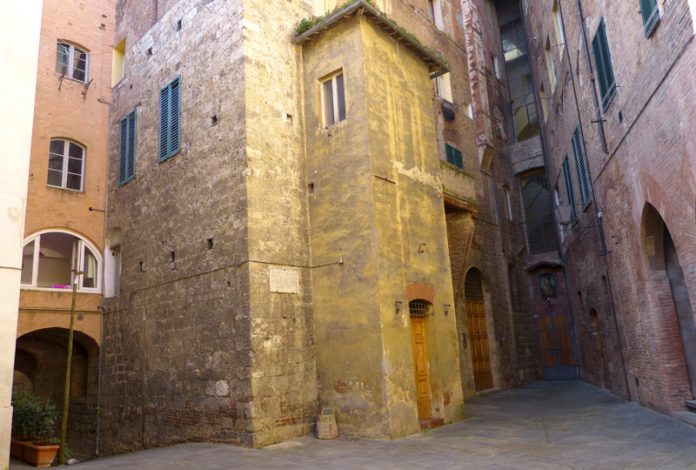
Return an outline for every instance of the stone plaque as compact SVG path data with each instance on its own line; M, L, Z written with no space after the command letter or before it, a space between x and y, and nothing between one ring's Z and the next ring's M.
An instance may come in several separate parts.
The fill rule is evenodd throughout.
M273 268L269 268L270 292L289 293L295 294L299 293L299 283L298 272L294 270Z

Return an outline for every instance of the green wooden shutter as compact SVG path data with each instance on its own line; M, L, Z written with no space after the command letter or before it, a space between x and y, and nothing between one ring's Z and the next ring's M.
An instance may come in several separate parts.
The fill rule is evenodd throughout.
M136 137L136 114L134 110L128 117L128 144L127 165L126 172L128 181L129 180L135 177L135 159Z
M569 205L571 206L571 220L573 221L577 219L577 215L575 203L574 189L573 187L569 163L567 154L563 162L563 170L564 182Z
M124 184L127 180L127 157L128 151L127 146L128 138L128 121L126 117L120 121L120 133L119 164L119 184Z
M592 200L592 193L586 155L581 133L579 127L575 131L572 140L572 145L575 158L580 190L581 199L584 209Z
M447 162L460 168L463 169L463 159L461 151L453 147L446 143L446 158Z
M160 136L159 157L160 161L166 159L168 154L168 139L169 117L169 86L167 86L160 91Z
M643 20L645 37L649 37L651 35L659 21L660 20L659 11L656 0L640 0L641 15Z
M604 18L602 18L599 25L596 33L592 42L593 55L595 59L596 73L599 84L602 101L602 106L605 111L616 93L616 86L606 32L606 28Z
M170 116L169 120L170 124L169 135L168 155L172 156L179 151L180 143L180 91L179 80L177 77L170 85L170 91L169 96L170 100L170 104L169 108Z

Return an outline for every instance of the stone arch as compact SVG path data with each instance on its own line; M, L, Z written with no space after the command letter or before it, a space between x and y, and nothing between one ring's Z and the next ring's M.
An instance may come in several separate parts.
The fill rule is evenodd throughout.
M664 371L666 381L669 377L670 383L665 392L670 407L680 408L679 401L696 396L696 327L694 323L693 310L686 282L672 235L661 214L652 204L646 202L641 217L641 249L647 270L646 289L648 296L652 296L651 309L652 319L655 326L655 335L658 341L657 354L660 364L671 364L670 371ZM681 388L690 389L690 396L680 396L672 391Z
M62 403L67 355L68 330L64 328L46 328L26 333L17 339L14 369L26 377L32 384L33 393L53 401L58 405ZM75 331L74 336L71 381L71 398L78 398L96 394L99 347L96 341L89 336L79 331Z

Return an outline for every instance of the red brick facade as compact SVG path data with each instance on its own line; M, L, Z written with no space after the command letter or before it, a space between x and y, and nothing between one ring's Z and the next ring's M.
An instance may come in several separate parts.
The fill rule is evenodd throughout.
M543 86L548 96L548 116L544 129L550 185L558 190L561 206L570 204L561 162L568 155L575 196L578 219L564 226L563 254L567 265L581 364L582 378L642 404L667 412L684 409L684 401L693 397L688 374L689 325L693 325L693 310L688 299L696 299L696 227L694 223L696 194L696 156L693 127L696 99L693 93L696 52L693 45L694 27L687 0L658 1L659 22L652 34L646 37L638 0L608 2L587 0L562 2L561 12L565 33L565 43L552 51L559 83L552 94L547 66L546 37L555 38L552 1L523 3L537 91ZM605 23L613 71L618 86L615 96L604 106L595 107L592 88L598 67L591 45L603 17ZM571 139L577 127L582 131L594 198L584 209L579 197L578 179ZM677 251L670 264L681 268L684 288L669 287L668 233ZM606 150L602 146L601 125L606 136ZM586 40L582 36L581 25L585 28Z

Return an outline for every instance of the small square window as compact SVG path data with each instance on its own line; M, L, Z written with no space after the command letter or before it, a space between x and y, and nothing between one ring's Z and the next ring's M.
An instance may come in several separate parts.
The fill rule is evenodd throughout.
M57 42L56 73L68 78L83 82L87 82L88 78L88 53L85 51L71 44L63 42Z
M321 86L321 93L323 116L323 121L324 127L332 127L337 123L346 119L346 107L345 100L344 79L343 74L340 70L339 72L322 81Z

